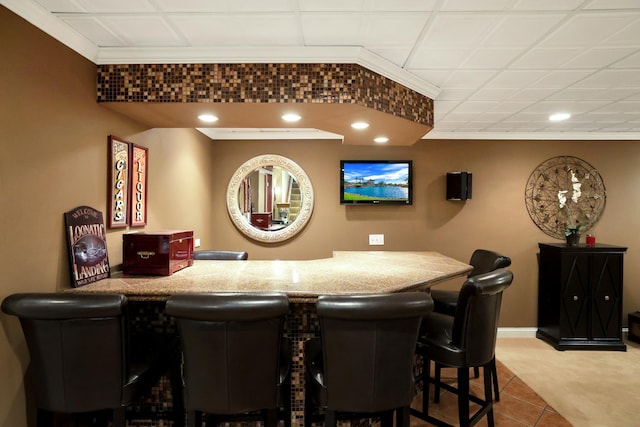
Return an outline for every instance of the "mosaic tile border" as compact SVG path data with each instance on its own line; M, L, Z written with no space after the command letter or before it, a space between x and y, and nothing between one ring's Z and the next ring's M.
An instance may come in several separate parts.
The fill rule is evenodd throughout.
M394 81L356 64L109 64L97 66L97 102L196 103L349 103L363 106L425 125L433 127L433 100Z

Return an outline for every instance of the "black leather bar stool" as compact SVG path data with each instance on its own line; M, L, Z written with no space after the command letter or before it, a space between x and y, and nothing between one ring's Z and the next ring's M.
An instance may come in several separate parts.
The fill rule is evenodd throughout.
M476 249L473 253L470 259L469 263L473 268L467 277L471 277L493 271L502 268L511 266L511 258L494 251L485 249ZM446 314L454 316L456 310L459 290L434 289L431 289L431 295L434 302L434 312Z
M113 427L124 427L126 415L125 409L148 392L170 368L178 366L179 353L176 346L169 344L150 350L134 360L131 355L128 331L127 300L123 295L104 294L44 293L11 294L2 303L2 312L19 317L30 354L35 403L38 410L38 426L53 425L55 414L74 414L112 410ZM180 425L181 410L176 412L175 425Z
M467 276L472 277L481 274L487 273L502 268L511 266L511 258L494 251L485 249L476 249L472 255L469 264L473 266L473 270ZM460 290L451 290L431 289L431 295L434 301L434 312L454 316L456 311ZM493 382L493 389L496 401L500 400L499 386L495 359L492 363L491 375ZM479 376L479 370L474 367L474 374L477 379ZM441 369L437 365L436 370Z
M409 427L409 409L413 396L414 387L413 376L414 354L420 323L432 310L433 302L426 292L408 292L392 294L349 296L320 296L317 302L317 312L320 323L321 338L308 341L305 345L306 382L305 395L305 423L308 427L313 420L313 406L324 412L325 426L334 427L338 416L367 418L380 416L384 427L393 425L393 413L396 412L398 426Z
M248 252L242 251L211 250L199 250L193 252L193 259L196 260L248 260Z
M276 426L279 406L288 406L290 389L289 374L289 359L284 360L283 355L288 353L283 347L282 335L284 318L289 309L288 297L283 294L208 293L204 294L183 294L171 296L166 305L166 312L177 319L183 348L183 379L189 427L200 426L202 414L207 414L209 419L221 420L232 419L236 420L253 419L249 413L257 411L267 427ZM284 417L291 417L286 410Z
M423 411L411 410L412 415L439 426L450 425L429 415L429 383L435 383L435 397L434 402L438 402L440 387L457 394L458 400L459 426L472 426L486 415L489 427L494 425L491 377L491 363L495 356L495 348L499 316L503 291L512 284L513 274L507 269L500 269L495 271L468 278L462 286L458 300L458 308L454 317L433 312L427 322L423 322L422 331L415 353L423 358ZM484 400L469 393L469 368L482 367L484 371ZM435 362L436 366L441 365L457 369L457 388L442 382L438 370L434 379L430 378L430 361ZM480 409L470 418L469 402L480 404Z

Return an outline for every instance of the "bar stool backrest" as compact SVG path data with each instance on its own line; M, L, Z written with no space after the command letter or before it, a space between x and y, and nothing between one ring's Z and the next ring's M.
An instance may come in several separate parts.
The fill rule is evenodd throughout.
M10 294L2 303L2 312L19 317L29 351L37 407L54 412L74 413L116 408L121 407L125 364L123 360L125 338L124 308L127 302L123 295L55 293Z
M215 250L197 250L199 251L194 251L193 256L194 260L248 260L248 252L244 251L237 251Z
M402 407L408 407L413 395L413 360L419 326L423 317L432 311L433 303L428 294L421 292L408 292L395 294L348 296L322 296L318 298L317 307L321 333L327 408L334 411L371 413L391 410Z
M490 362L494 357L499 317L503 291L510 286L513 280L513 273L505 267L488 273L478 275L467 279L460 290L455 314L453 322L452 337L451 343L456 347L464 351L467 366L481 366Z
M289 309L288 299L285 294L237 293L204 294L184 294L171 296L166 306L166 312L177 319L182 341L184 362L183 371L185 390L185 405L188 411L200 411L213 414L235 414L278 407L278 390L281 341L284 318Z

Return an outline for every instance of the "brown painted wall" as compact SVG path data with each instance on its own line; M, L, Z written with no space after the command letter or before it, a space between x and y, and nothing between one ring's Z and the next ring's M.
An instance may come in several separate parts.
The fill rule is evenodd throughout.
M0 145L0 228L3 238L0 254L3 275L0 298L19 291L54 291L68 286L69 278L62 213L79 205L90 205L106 213L107 163L107 135L113 134L149 147L149 222L146 230L191 228L202 241L202 248L240 249L249 251L251 259L307 259L331 256L332 250L369 250L368 233L385 233L385 250L434 250L466 261L476 247L494 248L512 257L516 282L505 294L501 326L535 327L537 305L537 241L552 241L531 222L524 204L524 187L530 173L540 162L557 155L575 155L594 165L604 178L608 195L606 211L594 231L599 242L629 246L625 267L624 313L640 308L640 291L635 279L640 273L640 257L635 249L640 229L637 162L640 158L640 144L635 141L423 141L411 147L376 147L346 146L330 141L210 141L192 129L150 130L95 103L95 66L7 11L0 6ZM249 157L270 153L291 157L306 171L314 185L316 200L314 214L304 231L292 241L270 246L253 242L240 235L227 217L225 191L232 172ZM347 207L338 205L339 159L413 159L415 205L400 207ZM25 396L22 380L29 359L17 320L0 313L0 425L26 426ZM455 170L473 171L473 200L464 203L445 201L444 173ZM111 230L108 236L109 253L113 268L121 264L121 230Z
M558 241L541 232L529 217L524 203L524 190L529 175L543 160L560 155L577 156L594 165L604 178L608 197L604 215L593 231L599 242L628 246L625 267L624 313L638 309L640 305L640 291L635 284L639 258L634 249L640 224L636 214L639 202L637 187L640 177L634 165L640 158L640 143L624 141L423 141L411 147L375 147L345 146L328 141L246 142L215 142L214 181L222 184L211 187L214 202L211 216L215 224L209 247L247 250L251 259L307 259L331 256L332 250L380 250L368 245L368 233L385 234L385 250L432 250L467 261L474 249L481 247L497 250L512 257L515 282L504 296L501 327L535 327L537 318L537 243ZM256 243L240 235L229 219L224 201L227 181L237 167L250 157L270 153L283 155L292 159L305 170L314 186L315 206L312 218L303 232L292 241L277 245ZM339 206L339 159L388 159L410 159L414 161L414 206ZM445 172L466 170L473 172L473 199L466 202L445 201ZM454 281L444 286L456 288L461 283Z

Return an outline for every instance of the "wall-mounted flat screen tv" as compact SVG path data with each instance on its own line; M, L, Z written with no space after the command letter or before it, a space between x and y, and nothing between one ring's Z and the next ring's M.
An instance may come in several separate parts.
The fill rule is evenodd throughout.
M346 205L372 204L412 205L412 161L408 160L341 160L340 193L340 203Z

